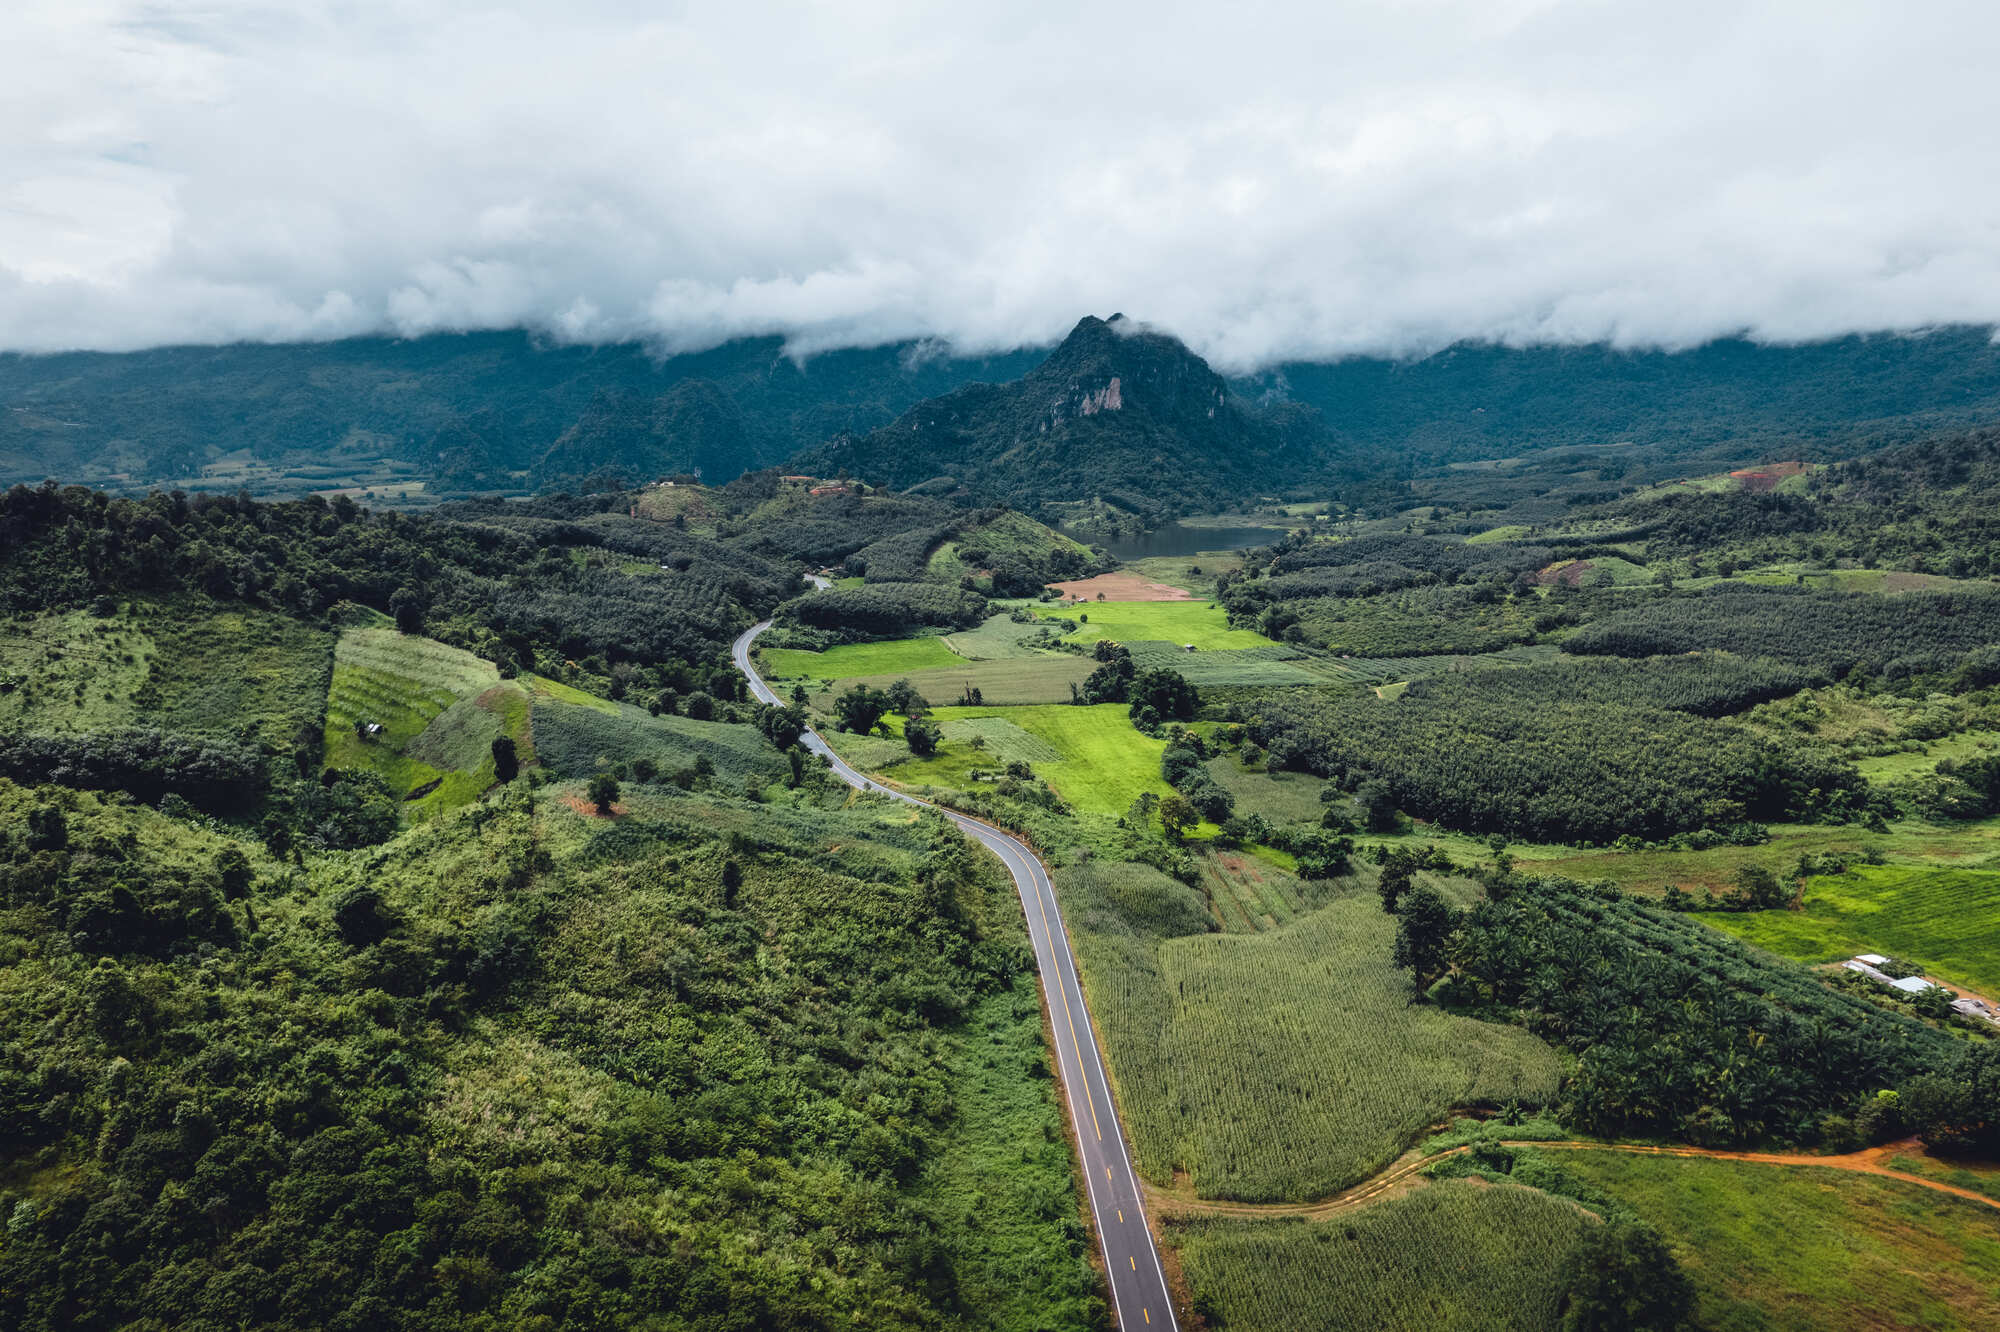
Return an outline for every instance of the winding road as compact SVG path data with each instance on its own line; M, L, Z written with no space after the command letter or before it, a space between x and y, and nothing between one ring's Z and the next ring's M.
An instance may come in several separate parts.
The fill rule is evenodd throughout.
M1110 1093L1098 1044L1088 1015L1065 928L1045 865L1024 842L983 822L877 784L847 764L810 728L800 739L807 751L825 757L834 773L852 787L940 812L1001 859L1013 878L1023 905L1055 1038L1057 1060L1077 1134L1079 1154L1120 1328L1177 1328L1164 1272L1145 1217L1143 1194ZM756 637L772 625L767 619L746 630L732 645L733 660L757 699L772 705L783 701L757 674L749 656Z

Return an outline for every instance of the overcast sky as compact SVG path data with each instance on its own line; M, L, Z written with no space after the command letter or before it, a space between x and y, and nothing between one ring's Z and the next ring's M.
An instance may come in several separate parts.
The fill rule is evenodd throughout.
M1278 3L676 3L552 0L481 6L426 0L8 0L0 5L0 348L90 348L530 325L573 340L647 338L679 350L751 333L784 332L802 349L930 335L972 350L1048 341L1082 314L1119 310L1170 329L1231 369L1280 358L1423 350L1460 338L1682 345L1734 330L1786 341L1852 330L2000 320L2000 6L1990 2L1397 0Z

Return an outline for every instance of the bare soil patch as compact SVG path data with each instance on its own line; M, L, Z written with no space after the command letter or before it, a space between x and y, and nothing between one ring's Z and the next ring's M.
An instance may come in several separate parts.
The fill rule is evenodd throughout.
M1095 602L1101 593L1104 600L1129 602L1194 600L1192 594L1185 589L1147 579L1127 571L1116 571L1084 579L1052 583L1066 598Z
M1733 471L1729 474L1747 491L1760 492L1770 491L1786 478L1801 474L1805 471L1805 464L1800 461L1784 461L1765 465L1760 467Z

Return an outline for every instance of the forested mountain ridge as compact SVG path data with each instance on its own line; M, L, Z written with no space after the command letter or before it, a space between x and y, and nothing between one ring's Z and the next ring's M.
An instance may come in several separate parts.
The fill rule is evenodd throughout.
M1335 460L1316 421L1292 411L1265 414L1234 395L1225 380L1177 340L1115 316L1110 321L1086 316L1046 360L1014 384L973 384L911 408L892 424L859 437L847 436L800 455L794 464L804 470L850 473L897 489L922 485L980 502L1002 500L1030 510L1096 496L1130 511L1157 516L1223 507L1257 494L1328 482Z
M641 343L564 347L512 330L403 339L381 337L314 343L173 347L128 353L0 354L0 482L56 478L140 488L156 483L199 484L204 467L232 469L213 483L279 495L343 484L390 461L461 490L530 489L548 474L536 468L571 429L629 468L679 460L644 449L660 425L704 417L676 389L698 381L741 414L743 441L718 450L708 426L671 446L724 468L718 482L848 430L867 430L916 402L977 378L1010 378L1035 364L1035 352L975 358L927 355L915 343L825 352L802 362L787 356L781 338L740 339L709 350L662 357ZM620 416L629 438L609 438L602 427Z

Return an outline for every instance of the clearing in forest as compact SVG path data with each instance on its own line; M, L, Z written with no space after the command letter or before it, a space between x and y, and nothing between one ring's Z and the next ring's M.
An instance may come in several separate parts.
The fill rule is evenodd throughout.
M527 740L528 692L519 682L501 680L495 665L469 653L418 635L406 635L387 627L347 629L336 644L332 685L327 701L324 741L326 767L363 769L380 774L411 815L424 816L477 799L494 782L491 740L503 733L515 738L523 763L531 757Z
M1255 631L1230 628L1226 614L1210 602L1192 601L1095 602L1066 609L1040 605L1030 608L1041 617L1080 620L1079 628L1068 636L1069 640L1086 644L1108 639L1123 643L1151 641L1193 646L1198 649L1232 649L1270 646L1271 641Z
M1922 964L1941 981L1956 982L1988 995L2000 994L2000 957L1993 944L2000 936L2000 871L1943 869L1896 865L1855 865L1842 875L1822 875L1807 880L1800 910L1705 914L1702 918L1715 927L1785 957L1808 963L1835 963L1864 952L1879 952Z

